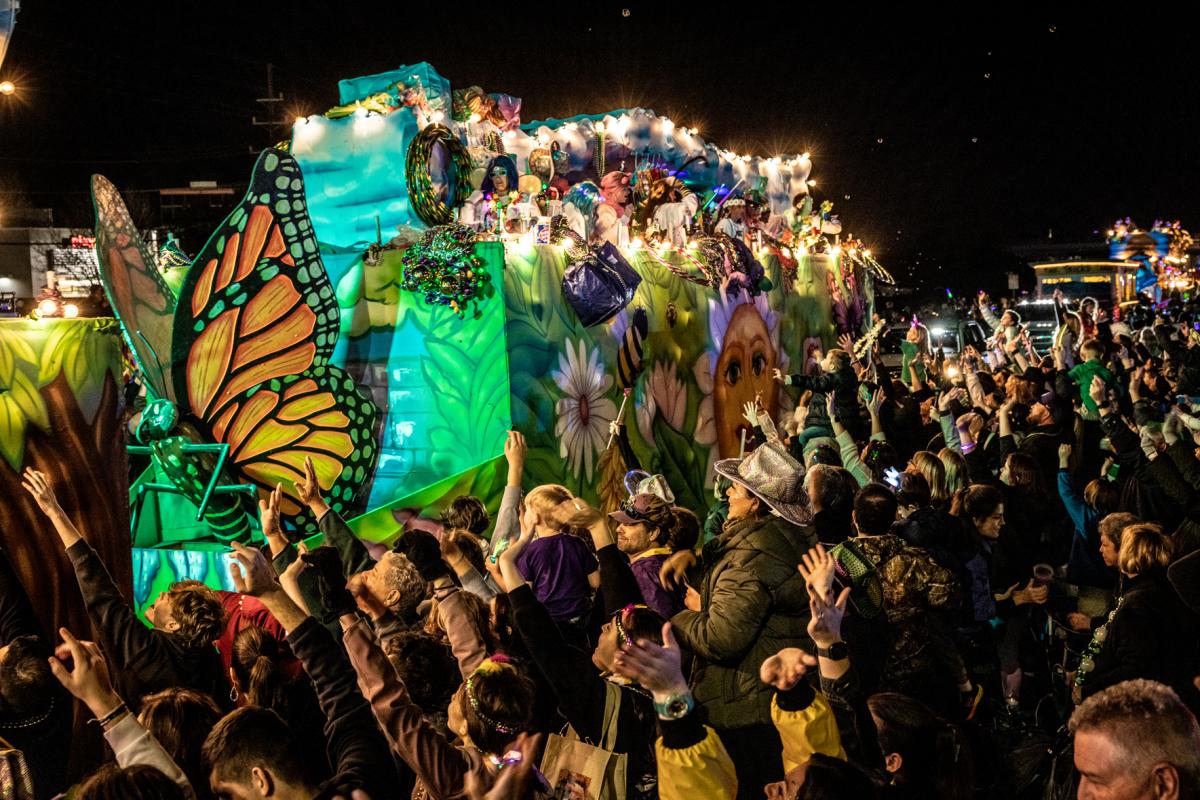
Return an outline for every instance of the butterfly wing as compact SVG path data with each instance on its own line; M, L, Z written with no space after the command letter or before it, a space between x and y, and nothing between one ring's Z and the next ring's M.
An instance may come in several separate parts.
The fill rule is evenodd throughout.
M300 168L290 154L268 149L258 159L247 194L198 254L184 282L177 307L173 351L175 388L182 413L210 440L230 445L229 464L242 478L258 485L264 494L282 482L286 496L280 509L293 525L305 531L315 527L295 498L293 482L302 477L305 457L313 459L319 484L333 509L350 509L365 489L379 454L373 438L379 411L348 374L329 362L338 335L339 309L321 260L307 211Z
M175 297L159 272L156 263L134 225L125 203L111 182L98 174L92 177L92 192L96 215L96 249L101 280L114 310L118 316L127 342L136 358L145 380L157 397L174 400L174 389L171 373L172 330L176 304Z

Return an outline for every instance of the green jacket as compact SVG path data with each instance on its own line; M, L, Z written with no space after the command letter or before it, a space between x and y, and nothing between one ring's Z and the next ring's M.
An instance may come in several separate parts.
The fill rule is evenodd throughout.
M805 584L797 569L802 554L817 543L812 527L799 528L776 516L734 521L718 540L705 547L699 589L702 601L702 612L681 611L671 619L678 640L696 655L690 681L696 702L706 708L710 725L718 729L738 728L771 723L771 698L774 691L758 678L762 662L782 649L808 642L809 603Z
M1069 375L1079 388L1083 404L1093 415L1098 413L1097 405L1090 395L1090 388L1094 377L1098 375L1104 381L1107 386L1112 387L1115 379L1113 373L1099 361L1089 360L1077 365L1069 371Z

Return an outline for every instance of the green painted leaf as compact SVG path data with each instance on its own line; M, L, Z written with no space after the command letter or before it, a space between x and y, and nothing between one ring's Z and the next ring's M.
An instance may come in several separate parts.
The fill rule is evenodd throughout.
M15 471L20 472L22 462L24 446L24 434L26 426L26 419L17 404L6 394L0 395L0 453Z
M47 385L55 380L66 364L74 360L74 355L85 332L85 326L81 324L57 322L43 347L37 381L39 387Z
M44 401L34 381L24 373L18 370L14 374L12 383L6 395L12 400L27 420L32 422L44 431L49 431L50 426L47 408Z

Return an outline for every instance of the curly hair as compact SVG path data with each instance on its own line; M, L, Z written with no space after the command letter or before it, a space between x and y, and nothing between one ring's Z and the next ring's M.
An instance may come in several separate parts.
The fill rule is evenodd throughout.
M387 587L397 593L398 599L388 609L402 619L411 619L415 614L417 608L425 598L426 582L422 579L415 566L402 554L389 552L384 557L387 561L384 567L385 571L384 576Z
M445 710L452 696L462 682L460 671L450 646L442 640L422 631L409 630L383 640L383 651L407 689L413 701L426 715Z
M225 614L219 598L212 589L196 581L183 581L172 584L167 593L171 614L179 626L176 632L190 647L203 647L211 645L218 639L223 631L225 622Z

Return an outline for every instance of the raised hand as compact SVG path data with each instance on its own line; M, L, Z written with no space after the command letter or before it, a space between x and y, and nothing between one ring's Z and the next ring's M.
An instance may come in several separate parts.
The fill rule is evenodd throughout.
M886 399L886 396L882 388L876 388L872 394L868 409L870 414L873 418L877 418Z
M810 637L819 648L827 648L841 640L841 627L851 590L851 587L845 587L835 601L831 590L826 597L820 597L810 590L810 621L807 629Z
M1060 469L1064 469L1068 468L1073 449L1072 445L1068 443L1058 445L1058 453Z
M697 562L695 554L689 551L680 551L669 556L660 568L659 576L660 584L669 591L684 585L687 573Z
M615 664L621 674L636 681L644 688L657 695L679 694L688 692L687 683L681 671L681 650L673 634L672 626L668 621L662 628L662 645L643 639L626 643L616 655Z
M61 508L49 480L45 474L32 468L27 468L23 474L22 485L33 498L43 512L48 516L53 516L61 513Z
M282 486L280 482L265 500L260 498L258 502L261 526L265 536L277 535L282 533L280 525L280 505L283 492Z
M758 417L758 406L756 401L745 402L743 407L744 417L752 428L759 426Z
M294 483L298 499L314 513L319 513L316 509L326 506L321 496L321 489L311 457L306 457L304 463L305 476Z
M939 411L945 413L949 411L954 403L963 396L963 390L960 388L955 388L948 392L943 393L938 400L937 406Z
M513 430L508 432L504 448L504 453L508 467L509 485L520 486L528 449L526 441L522 433Z
M798 569L805 581L810 594L815 592L824 598L831 592L836 573L836 562L832 555L826 551L823 545L819 543L803 554Z
M1089 395L1097 405L1103 404L1106 399L1106 387L1103 379L1098 376L1094 376L1088 389Z
M840 335L837 341L840 348L853 355L854 341L853 337L849 333Z
M779 368L774 368L772 373L773 379L778 382L787 384L786 377L783 372Z
M250 596L259 597L281 588L273 569L260 550L249 548L237 542L232 542L233 558L229 566L231 578L236 592Z
M94 642L77 640L67 628L59 628L63 642L55 649L54 657L50 659L50 669L54 676L71 694L82 702L98 717L103 717L121 705L121 699L113 689L105 660L99 648ZM68 662L72 665L72 670L67 669Z
M760 680L780 691L787 691L793 688L806 673L810 667L815 667L818 663L817 659L799 648L784 648L774 655L767 658L760 667Z

